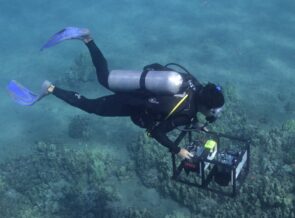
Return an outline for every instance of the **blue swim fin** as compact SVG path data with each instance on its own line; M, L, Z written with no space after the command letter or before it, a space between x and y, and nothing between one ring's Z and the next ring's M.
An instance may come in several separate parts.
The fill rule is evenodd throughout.
M11 80L7 86L7 89L10 95L14 101L21 105L27 106L31 106L32 105L41 99L45 95L39 95L31 91L16 81L15 80Z
M85 28L71 27L66 27L53 35L41 48L41 51L46 48L48 48L53 46L65 40L76 39L84 39L82 38L90 34L90 32L89 30Z

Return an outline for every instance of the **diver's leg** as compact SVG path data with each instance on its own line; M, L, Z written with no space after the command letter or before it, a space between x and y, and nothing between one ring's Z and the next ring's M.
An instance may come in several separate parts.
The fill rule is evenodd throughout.
M75 92L67 91L57 87L53 87L52 94L66 102L71 105L85 111L89 113L93 113L102 116L130 116L136 112L141 107L144 102L140 99L134 99L126 95L116 95L118 94L103 97L96 99L88 99Z
M83 39L83 40L87 47L88 47L92 60L93 63L96 69L97 78L100 84L104 86L106 88L108 88L108 78L109 72L107 62L105 58L100 50L96 45L93 40L90 36L88 36Z

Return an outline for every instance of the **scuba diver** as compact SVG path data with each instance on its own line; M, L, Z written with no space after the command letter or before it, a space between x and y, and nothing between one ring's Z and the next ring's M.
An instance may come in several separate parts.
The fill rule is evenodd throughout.
M207 122L212 123L220 116L224 102L224 97L220 86L210 83L203 85L184 68L177 64L172 63L164 66L157 63L146 66L141 71L125 70L115 70L109 71L107 62L104 56L93 40L88 29L73 27L67 27L52 36L46 44L40 50L48 48L65 40L74 39L78 39L85 43L90 53L94 65L96 69L97 78L100 84L115 94L113 94L95 99L88 99L76 92L68 91L56 86L47 80L42 83L42 94L35 94L25 87L13 80L8 85L8 90L15 101L23 105L32 105L44 97L51 94L71 105L89 113L91 113L101 116L115 117L120 116L129 116L134 123L140 127L146 129L148 134L170 150L171 154L177 154L182 158L190 159L194 155L184 148L178 147L166 134L179 126L195 124L199 125L197 117L198 112L202 114L206 117ZM187 73L182 72L178 72L170 68L173 64L181 68Z

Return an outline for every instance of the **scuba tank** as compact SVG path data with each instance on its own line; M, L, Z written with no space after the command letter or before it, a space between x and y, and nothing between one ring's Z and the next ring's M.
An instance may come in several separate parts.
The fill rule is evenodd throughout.
M109 73L108 80L108 85L109 89L115 92L129 92L141 90L150 92L154 94L165 95L173 95L179 93L181 90L184 80L181 74L172 70L146 70L142 71L120 70L113 70Z

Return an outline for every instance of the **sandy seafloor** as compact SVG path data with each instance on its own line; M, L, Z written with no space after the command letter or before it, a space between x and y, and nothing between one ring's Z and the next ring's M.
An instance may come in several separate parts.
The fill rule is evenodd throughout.
M156 62L163 63L174 62L182 64L203 82L210 81L224 85L228 83L235 86L246 110L248 119L260 128L279 126L286 120L294 118L295 96L294 84L295 78L294 68L295 48L294 40L295 30L295 2L290 0L282 1L226 0L222 1L208 0L185 1L181 0L162 1L150 0L67 1L30 1L14 0L8 1L0 0L0 77L1 114L0 119L1 136L0 141L0 162L5 161L16 156L30 152L30 146L37 141L50 141L78 148L83 142L68 137L67 130L69 120L75 115L84 113L65 104L51 95L33 107L22 107L12 102L4 88L10 79L15 79L34 90L38 90L44 78L53 81L68 71L74 60L81 52L87 52L85 46L78 41L67 42L50 49L40 52L40 47L52 34L66 26L89 27L96 42L108 60L110 69L140 69L145 65ZM119 140L110 135L123 130L116 123L130 122L127 118L107 119L89 115L91 119L96 120L98 125L105 125L96 137L96 145L114 155L125 153L124 145L128 144L128 137ZM159 201L158 205L163 205L161 213L166 213L169 205L175 208L177 203L162 198L153 190L145 190L149 194L144 196L146 204L152 206ZM108 93L93 82L81 87L78 91L90 97L95 97ZM138 134L139 128L128 129L130 136ZM134 206L136 200L128 200L126 195L126 206ZM143 188L138 182L136 188Z

